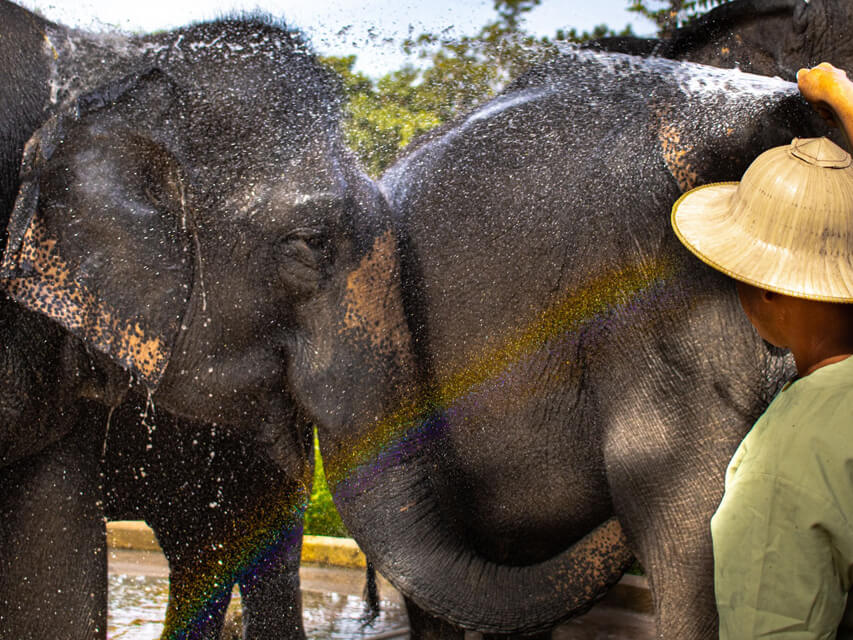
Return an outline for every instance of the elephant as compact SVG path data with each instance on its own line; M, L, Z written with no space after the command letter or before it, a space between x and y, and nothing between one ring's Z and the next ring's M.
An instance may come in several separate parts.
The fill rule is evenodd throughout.
M249 500L252 494L280 495L269 502L283 505L296 489L284 468L295 478L310 475L311 455L285 461L283 469L266 455L271 434L261 435L261 442L251 446L257 430L232 432L228 438L210 436L218 427L176 427L176 418L161 413L148 419L148 428L166 422L153 447L137 415L143 411L126 402L109 420L113 427L104 446L105 511L108 518L144 518L154 529L171 563L170 598L163 635L174 639L190 627L194 637L218 638L230 595L230 584L235 579L232 559L250 553L250 548L234 549L234 544L246 544L253 539L247 532L235 537L237 517L257 525L263 521L263 506ZM51 112L49 57L43 55L45 32L61 33L62 29L9 2L0 3L5 37L0 46L17 43L0 54L6 76L3 111L8 128L2 149L2 207L7 219L18 188L17 180L23 143ZM268 553L258 558L259 566L242 568L239 581L242 589L246 638L271 637L303 638L298 572L300 528L296 527L289 537L290 546L279 554ZM198 622L199 581L203 569L208 584L220 584L205 602L204 626ZM176 451L191 451L207 460L205 475L174 457ZM303 445L310 440L310 429L294 421L291 428ZM40 398L33 387L15 391L18 397ZM106 420L104 412L96 417L91 406L86 419L102 425ZM180 513L170 511L168 500L180 499ZM247 504L255 505L255 513L246 514ZM12 303L9 308L12 314L22 311ZM186 492L186 483L192 483L193 492ZM173 482L185 489L176 491Z
M742 71L794 81L798 69L813 66L823 61L831 61L848 70L853 70L853 43L848 36L853 22L853 6L843 0L733 0L715 8L663 38L611 37L597 39L583 45L591 49L645 56L653 56L697 62L723 68L738 68Z
M648 575L660 639L707 640L717 637L709 522L722 494L725 468L739 441L794 370L790 356L762 341L741 312L732 281L694 259L670 232L669 213L680 192L702 183L737 179L760 150L825 131L824 125L786 81L683 62L572 50L517 79L499 96L415 144L381 177L380 186L391 206L402 255L403 303L411 326L416 365L425 385L415 406L390 420L359 455L324 461L337 507L347 527L376 566L409 600L414 638L462 638L462 628L493 637L548 637L557 622L586 611L637 558ZM337 435L319 427L320 449Z
M245 638L278 637L303 638L298 571L301 528L296 524L290 533L288 549L258 557L256 566L246 566L236 577L232 559L250 553L250 548L234 549L237 544L247 545L253 539L234 524L237 516L245 517L248 503L256 507L245 521L258 525L263 522L263 506L248 499L251 494L280 495L270 503L285 504L297 487L284 469L297 479L309 475L313 459L307 454L286 462L281 468L266 456L271 433L252 446L257 430L239 430L226 439L209 435L217 426L181 428L173 415L150 416L145 427L137 417L142 411L126 401L108 420L115 427L108 434L96 434L94 438L104 442L101 474L105 480L105 514L111 518L142 518L151 524L168 556L172 571L164 637L177 638L191 632L194 638L218 638L230 595L230 584L236 579L243 589ZM9 2L0 3L4 38L0 38L0 74L4 74L3 108L5 130L0 161L0 197L5 218L1 228L5 239L7 221L18 189L18 173L24 142L49 117L59 96L52 94L50 52L45 50L45 42L52 44L48 33L63 35L63 29ZM10 352L17 345L27 345L14 337L15 327L26 327L42 320L38 317L23 322L18 317L26 311L3 295L7 363L36 362L46 371L57 364L35 358L32 349L24 356ZM7 401L29 400L34 405L28 417L31 425L49 392L39 388L22 372L37 375L37 367L15 368L15 377L6 376ZM97 82L97 73L120 75L121 69L101 69L100 60L85 59L78 84ZM175 451L206 457L207 474L187 467L176 455ZM104 408L90 405L84 414L95 429L108 421ZM311 439L310 433L294 421L291 428L303 445ZM154 445L140 433L155 432L159 424L165 423ZM206 575L207 598L199 592L199 575ZM170 511L166 499L180 500L180 513ZM204 616L198 616L200 598L204 604ZM193 490L188 494L185 483L191 481ZM57 435L63 431L49 424ZM67 408L69 399L58 404ZM177 481L184 491L171 485Z
M300 542L302 509L310 492L311 440L306 424L322 424L340 433L366 428L410 391L411 346L401 305L397 246L386 202L342 144L338 88L297 33L264 19L222 20L149 36L87 35L52 24L8 2L0 3L0 22L15 38L0 37L2 172L5 250L0 271L4 293L0 307L3 367L0 438L0 637L104 638L106 625L105 492L100 461L112 438L128 437L141 409L146 427L176 430L180 439L211 428L242 434L287 477L275 504L258 507L268 518L254 547L232 556L221 575L242 576L250 564L279 571L273 590L294 589L292 557ZM200 617L216 619L222 600L215 576L192 575L195 591L186 593ZM168 630L172 637L215 637L195 623ZM285 636L279 631L258 629L253 638ZM301 627L285 637L302 637Z
M287 512L293 497L308 489L292 477L293 465L280 465L265 452L262 438L253 430L188 421L167 414L145 415L145 407L126 401L114 410L105 442L101 469L105 498L104 512L109 520L145 520L154 531L170 566L169 597L162 637L221 638L233 583L240 587L243 615L242 638L304 638L299 577L302 525ZM302 457L304 477L313 467L310 451ZM314 434L307 424L302 440L311 443ZM296 414L288 428L300 423ZM201 617L199 597L204 596Z

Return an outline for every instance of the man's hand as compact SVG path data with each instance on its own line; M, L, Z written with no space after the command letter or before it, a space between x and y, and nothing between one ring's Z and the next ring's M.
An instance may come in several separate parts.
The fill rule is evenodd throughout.
M853 83L847 77L845 71L839 69L828 63L824 62L810 69L800 69L797 74L797 82L802 95L825 120L832 126L844 126L843 120L846 115L853 121Z

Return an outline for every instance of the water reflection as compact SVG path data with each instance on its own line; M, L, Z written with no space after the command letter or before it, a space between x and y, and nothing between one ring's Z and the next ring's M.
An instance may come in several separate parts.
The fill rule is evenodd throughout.
M328 640L337 639L368 638L382 633L407 626L407 620L403 605L397 602L382 600L382 614L368 629L362 629L359 620L363 610L363 600L356 596L333 593L303 592L303 617L307 638Z
M116 575L109 575L109 600L107 633L109 638L115 640L151 640L160 636L168 600L168 578L145 576Z
M108 639L113 640L152 640L160 637L168 599L168 578L155 576L119 574L110 574L109 582ZM359 620L363 610L362 597L332 592L303 591L303 617L307 637L312 640L329 640L361 638L367 638L408 625L404 608L399 601L382 600L382 615L367 629L362 630ZM235 594L232 606L239 612L240 604L239 595Z

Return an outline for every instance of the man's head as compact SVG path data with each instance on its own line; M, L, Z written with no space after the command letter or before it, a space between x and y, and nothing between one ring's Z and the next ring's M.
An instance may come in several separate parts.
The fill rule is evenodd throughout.
M853 271L853 158L826 138L795 140L789 145L768 150L755 160L739 182L702 186L683 195L673 208L672 222L675 232L687 248L706 263L736 279L741 305L758 332L769 343L792 350L801 374L828 353L853 352L853 303Z

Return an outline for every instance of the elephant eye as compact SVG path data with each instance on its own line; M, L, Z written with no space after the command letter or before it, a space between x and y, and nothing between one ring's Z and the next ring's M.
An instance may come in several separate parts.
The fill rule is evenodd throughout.
M285 236L285 243L300 243L312 249L321 249L326 243L326 238L324 233L318 229L308 228L299 228L292 231Z
M327 235L317 229L301 228L289 232L275 246L278 280L278 284L284 286L284 290L295 300L304 297L310 297L316 291L331 270L330 265L332 260L330 245Z
M309 228L300 228L292 231L285 236L280 246L284 257L291 257L304 262L308 266L319 263L328 258L327 251L329 245L327 236L320 230Z
M309 292L318 286L327 271L332 258L328 236L320 230L311 228L298 228L287 233L277 245L276 250L279 276L290 289L296 292Z

